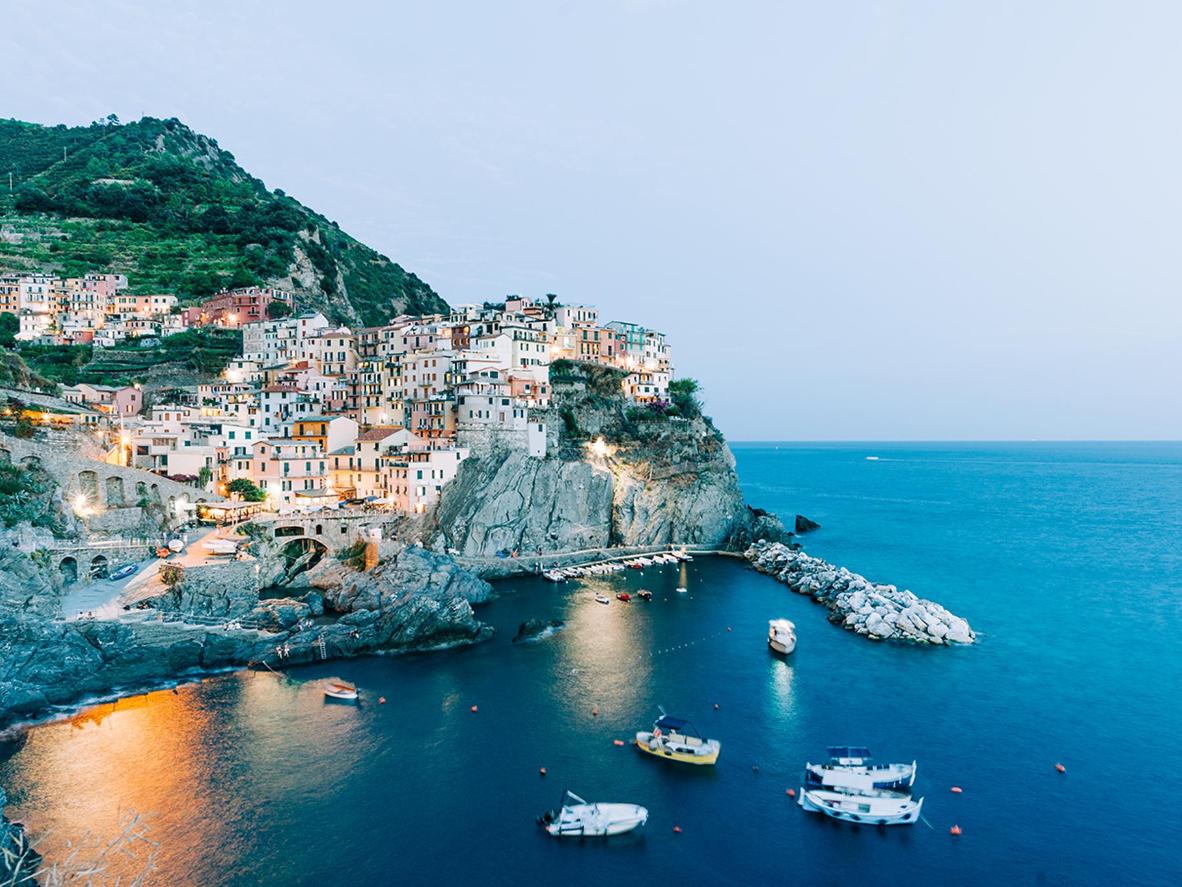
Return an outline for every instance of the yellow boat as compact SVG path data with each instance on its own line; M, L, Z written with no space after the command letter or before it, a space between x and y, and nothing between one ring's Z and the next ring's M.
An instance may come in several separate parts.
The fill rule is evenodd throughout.
M635 743L640 751L662 759L696 765L713 765L717 762L721 748L720 741L701 737L690 722L662 714L650 731L641 731L636 734Z

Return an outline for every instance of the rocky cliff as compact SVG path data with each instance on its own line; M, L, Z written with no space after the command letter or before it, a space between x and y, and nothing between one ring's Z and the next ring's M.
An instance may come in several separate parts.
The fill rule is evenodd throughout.
M473 643L489 636L492 630L476 618L470 604L487 599L492 587L456 566L448 557L388 542L382 549L380 563L369 573L360 573L334 559L327 559L306 575L314 587L290 590L293 597L259 600L257 585L249 579L254 569L198 571L157 600L158 610L130 613L123 621L60 621L58 596L30 558L13 549L0 547L0 727L15 720L40 716L56 705L68 705L84 698L135 690L197 674L262 662L278 665L379 652L407 652Z
M787 535L777 518L745 505L738 482L734 458L720 433L705 416L629 406L620 393L621 373L579 365L554 377L553 407L536 417L545 421L550 433L547 458L533 458L518 449L493 445L476 448L443 493L428 534L439 548L453 549L466 556L490 556L501 550L552 553L602 547L675 544L740 549L758 538L781 539Z

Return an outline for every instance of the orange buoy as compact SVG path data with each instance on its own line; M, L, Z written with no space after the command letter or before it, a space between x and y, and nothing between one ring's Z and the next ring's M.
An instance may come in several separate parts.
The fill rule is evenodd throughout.
M786 790L786 792L787 796L795 798L796 794L795 789L791 788L790 788Z
M1060 773L1065 773L1066 767L1061 763L1055 763L1055 769Z
M478 706L473 704L470 708L470 712L475 713L479 712L478 711Z
M547 773L547 771L545 767L541 767L540 769L539 767L539 774L541 777L545 777Z
M950 830L950 834L954 836L959 836L962 832L960 825L953 825Z
M674 825L673 828L673 832L676 833L680 834L682 832L682 828L678 825Z
M613 744L618 747L624 746L625 742L624 741L619 739L615 739L614 741L613 739Z
M962 793L962 788L958 786L952 786L950 789L951 792L957 794Z

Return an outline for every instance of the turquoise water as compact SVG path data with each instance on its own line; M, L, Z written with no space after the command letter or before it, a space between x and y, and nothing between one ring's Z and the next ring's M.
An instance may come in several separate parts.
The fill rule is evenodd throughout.
M531 579L507 584L505 596L480 611L499 630L495 640L468 650L402 658L375 658L295 671L299 683L248 672L94 709L73 720L38 728L8 747L0 772L18 813L54 847L88 829L108 834L129 808L143 813L160 848L155 883L252 884L612 883L1037 884L1177 883L1182 879L1178 752L1182 725L1178 638L1182 600L1182 444L960 445L736 445L740 474L751 502L788 515L801 512L824 524L805 541L810 552L940 601L972 622L982 640L972 648L924 649L871 643L826 623L822 608L732 561L717 559L558 588ZM911 828L864 829L803 814L786 795L803 763L835 743L866 743L884 758L918 759L926 822ZM561 843L539 833L532 819L568 788L590 798L647 804L651 820L642 832L608 842ZM650 723L660 704L723 742L722 760L714 771L685 771L612 744ZM325 703L314 681L331 674L356 679L369 699L360 709ZM765 621L778 615L797 622L800 647L788 661L768 654ZM511 645L517 622L534 617L566 619L566 630L536 645ZM594 590L653 589L654 602L595 604Z

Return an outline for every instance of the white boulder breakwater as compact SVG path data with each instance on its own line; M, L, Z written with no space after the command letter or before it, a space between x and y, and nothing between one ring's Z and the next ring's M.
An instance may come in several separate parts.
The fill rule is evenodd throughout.
M756 570L773 576L796 592L809 595L828 608L830 621L872 639L897 640L936 644L972 644L976 637L966 620L953 614L935 602L920 598L909 590L899 590L896 586L875 584L862 576L784 545L760 540L749 547L743 554Z

